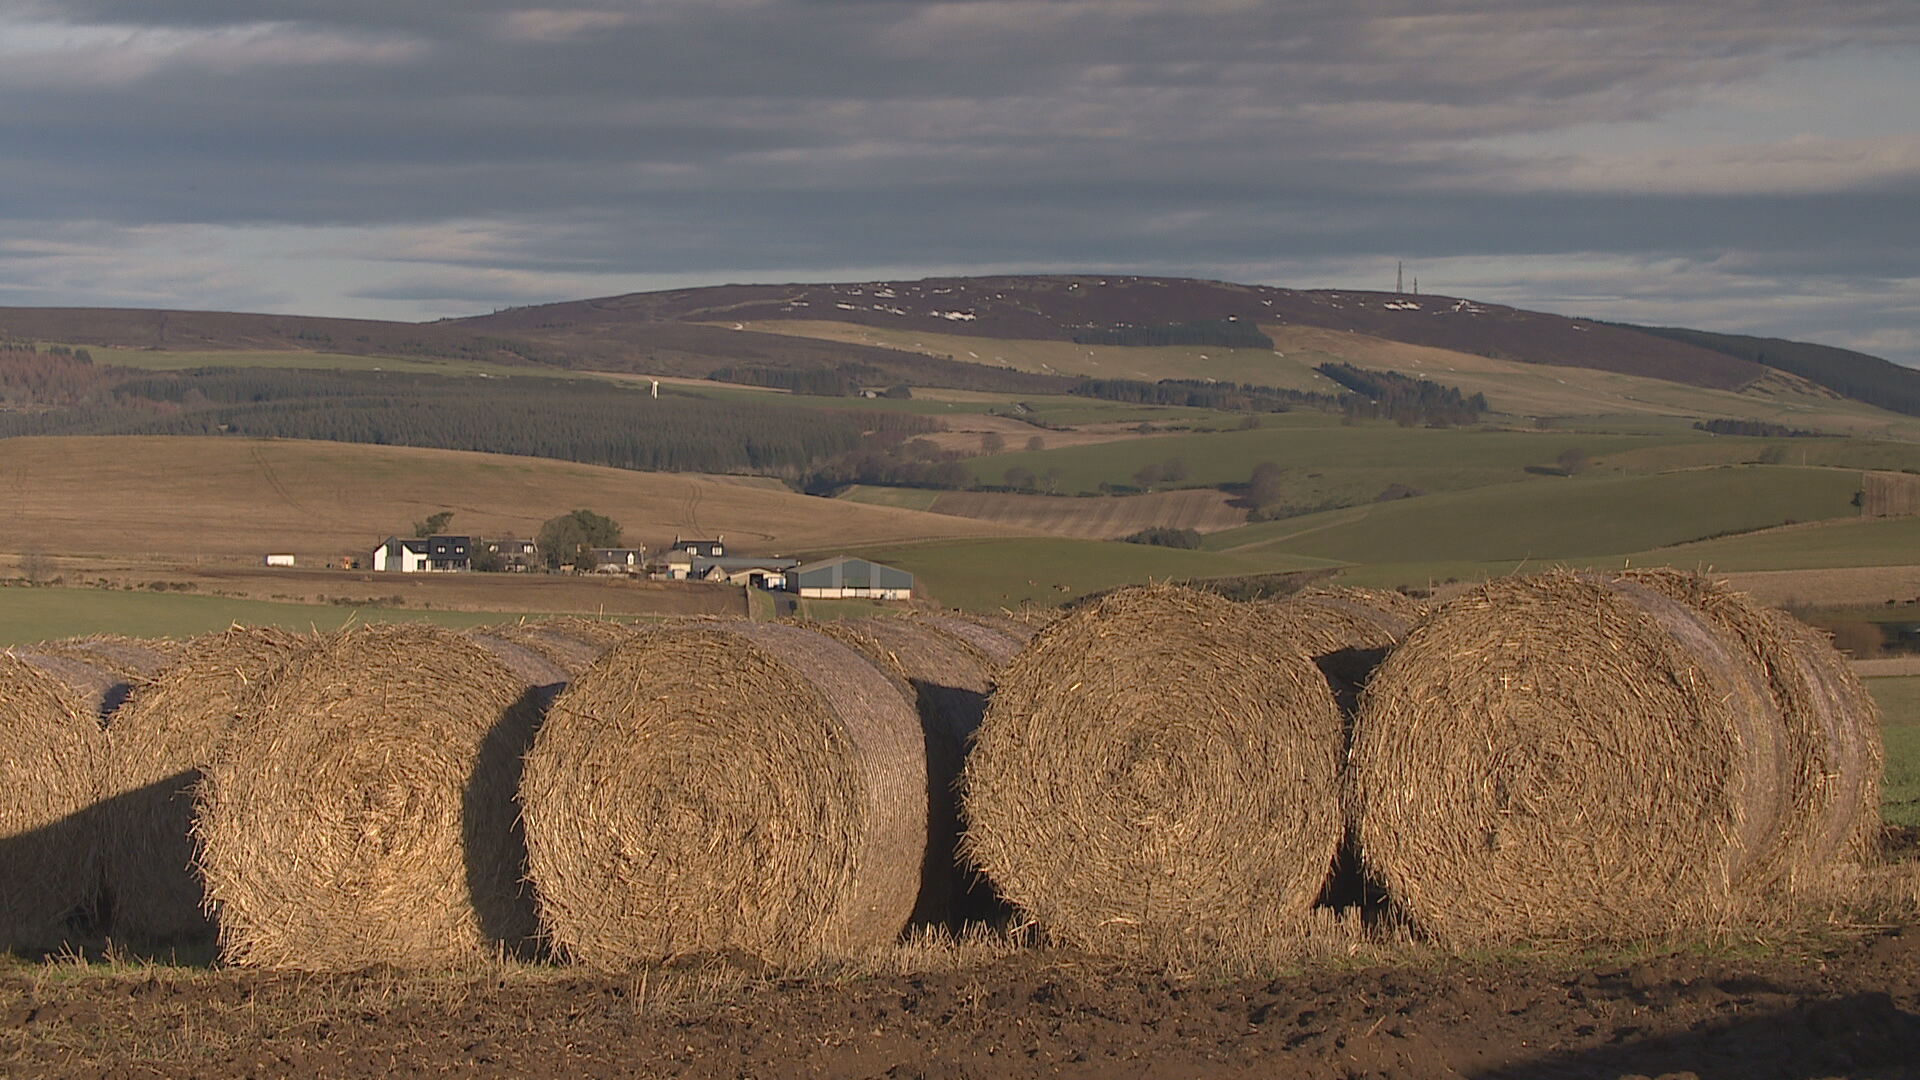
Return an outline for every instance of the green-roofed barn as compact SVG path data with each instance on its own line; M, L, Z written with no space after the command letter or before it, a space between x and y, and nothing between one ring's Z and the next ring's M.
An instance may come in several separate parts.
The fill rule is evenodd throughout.
M868 598L890 600L911 600L914 575L905 571L852 556L838 556L798 566L789 577L790 587L806 598Z

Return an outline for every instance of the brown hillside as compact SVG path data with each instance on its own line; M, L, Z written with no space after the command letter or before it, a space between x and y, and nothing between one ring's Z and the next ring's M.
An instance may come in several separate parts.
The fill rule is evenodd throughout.
M0 337L176 350L287 348L405 356L466 357L703 378L721 367L830 368L859 363L879 373L873 381L905 381L920 385L1039 393L1065 390L1066 380L867 345L833 343L765 331L781 320L822 321L990 338L1063 341L1093 331L1216 320L1329 329L1513 361L1597 369L1714 388L1739 389L1759 379L1767 368L1736 356L1627 328L1448 297L1348 291L1306 291L1201 280L1114 275L938 278L907 282L724 286L635 294L509 309L488 315L423 324L230 313L0 307Z
M1200 280L1113 275L927 278L919 281L767 286L727 286L635 295L518 309L457 322L461 325L498 332L530 333L638 321L678 320L714 323L777 320L831 320L877 327L1032 340L1063 340L1088 331L1212 320L1315 326L1523 362L1593 368L1718 388L1739 388L1761 377L1764 366L1710 350L1615 326L1449 297L1324 290L1305 291Z
M380 540L441 509L454 511L453 531L486 536L534 536L543 520L576 508L590 508L623 524L627 540L658 548L678 535L723 534L744 552L767 554L901 540L1026 534L1018 527L950 516L803 496L754 484L684 474L648 473L502 455L340 443L181 437L70 437L0 439L0 493L9 511L0 517L0 552L257 562L266 551L293 551L304 565L319 565L344 553L366 553Z

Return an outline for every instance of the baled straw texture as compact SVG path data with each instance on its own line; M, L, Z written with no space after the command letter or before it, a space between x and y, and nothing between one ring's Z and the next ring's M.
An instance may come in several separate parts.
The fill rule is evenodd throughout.
M538 695L486 649L456 633L422 625L375 625L329 635L291 657L238 717L199 790L195 826L207 894L219 924L223 956L231 963L322 971L352 969L383 963L409 967L458 966L525 945L535 932L530 898L524 887L524 850L513 799L539 710Z
M1417 926L1442 941L1624 939L1721 924L1752 898L1748 871L1775 844L1785 819L1791 764L1781 724L1760 674L1741 645L1691 608L1631 580L1557 573L1492 582L1456 598L1415 629L1374 674L1356 720L1349 764L1354 827L1366 867Z
M45 949L59 944L68 918L91 904L98 885L99 829L93 808L100 796L105 737L89 704L59 681L7 651L0 651L0 949Z
M139 683L172 663L180 651L180 644L166 639L136 639L113 634L42 642L15 650L17 655L51 675L85 700L91 712L103 721L109 718L124 702Z
M111 634L99 634L45 643L34 648L38 651L85 660L130 678L144 678L153 676L182 657L187 649L186 643L166 638L140 638Z
M1883 764L1878 706L1826 635L1777 610L1758 605L1751 598L1704 577L1670 570L1627 571L1622 577L1686 603L1739 640L1762 671L1780 717L1794 765L1787 823L1770 857L1758 861L1750 873L1765 882L1784 877L1790 884L1824 879L1834 863L1864 857L1878 839L1880 828L1880 786Z
M608 969L693 954L735 951L784 967L884 946L898 938L915 904L926 841L926 773L921 727L903 696L876 667L840 642L797 626L743 623L662 628L615 647L557 699L527 763L522 795L530 862L544 927L562 955Z
M926 804L927 834L919 901L911 918L917 925L950 922L982 914L988 896L969 897L971 875L963 872L958 860L959 816L957 784L967 742L982 720L998 664L968 639L945 629L955 622L976 631L989 646L1000 648L995 632L963 622L907 615L801 624L852 647L882 669L895 673L921 720L927 766Z
M1275 632L1309 655L1327 678L1344 712L1350 713L1357 707L1358 695L1381 661L1429 611L1424 603L1393 590L1323 587L1305 590L1279 600L1256 602L1255 608Z
M308 639L276 627L238 627L193 639L181 660L138 687L115 715L107 734L108 754L105 812L105 879L115 938L146 943L178 942L208 937L214 929L203 912L204 892L194 861L192 830L194 790L247 697Z
M965 642L997 669L1010 662L1032 639L1039 627L1034 623L993 616L939 614L922 616L925 621L946 633Z
M1343 725L1325 679L1247 606L1181 587L1153 586L1118 590L1046 627L1003 673L967 763L964 786L968 827L962 849L1011 901L1058 941L1085 948L1155 957L1270 943L1292 932L1330 877L1342 831L1336 780Z
M585 671L609 648L632 637L638 630L617 622L574 617L553 618L478 627L477 632L499 640L516 644L533 650L568 674L567 681Z

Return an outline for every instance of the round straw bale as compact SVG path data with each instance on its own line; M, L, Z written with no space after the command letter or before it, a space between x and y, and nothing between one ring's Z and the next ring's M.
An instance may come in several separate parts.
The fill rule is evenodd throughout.
M129 677L143 678L153 676L182 657L187 647L185 642L163 638L141 638L112 634L97 634L57 641L35 646L36 650L87 660Z
M9 652L0 652L0 949L49 949L61 942L68 919L92 904L98 884L99 825L94 807L100 797L105 737L89 704L58 680Z
M1809 875L1819 879L1833 862L1864 856L1880 832L1879 803L1882 756L1878 707L1845 660L1823 633L1702 575L1659 569L1627 572L1620 576L1688 604L1742 643L1763 673L1783 726L1793 765L1787 824L1770 856L1756 860L1748 873L1764 882L1783 876L1791 883Z
M990 892L975 890L976 876L963 871L958 860L959 816L957 784L967 742L982 720L998 664L964 637L946 632L945 623L956 623L977 632L992 647L1004 653L1008 639L994 631L965 622L912 616L892 616L802 624L845 643L897 677L921 718L926 756L927 839L919 900L911 920L919 925L984 917L991 902Z
M106 721L131 693L133 685L128 678L99 663L97 657L90 659L77 659L71 654L58 654L39 651L40 645L13 650L13 655L36 669L45 677L51 679L77 698L98 726Z
M204 938L214 929L203 913L204 893L194 862L192 834L193 792L247 696L307 639L276 627L236 627L192 640L184 658L141 685L115 714L107 735L105 879L115 937L150 944Z
M915 904L926 842L926 770L921 727L904 697L872 663L831 637L795 626L739 622L662 628L616 646L557 699L528 759L522 797L531 868L545 928L559 951L580 962L610 969L697 953L739 951L782 966L883 946L897 939Z
M529 642L512 640L492 633L487 627L468 631L466 635L470 640L488 651L523 684L534 689L545 704L572 679L572 670L552 658L552 653Z
M942 631L965 642L981 655L996 669L1011 661L1031 640L1038 629L1038 625L1005 618L943 614L923 616L924 620Z
M570 677L582 673L608 649L632 636L637 631L632 627L616 622L573 617L509 623L482 627L478 631L494 638L526 646L565 670Z
M1616 577L1556 573L1494 581L1459 596L1413 630L1373 676L1356 719L1350 756L1352 812L1362 859L1401 909L1429 934L1444 941L1628 939L1720 923L1751 897L1748 870L1775 845L1786 814L1791 762L1779 719L1763 679L1740 643L1694 609L1640 583Z
M523 758L539 714L538 694L485 647L457 633L420 624L375 624L324 637L291 657L244 708L207 771L197 799L195 828L209 903L215 907L223 955L231 963L325 971L384 963L410 967L457 965L527 945L535 930L530 897L524 887L524 848L513 800Z
M1246 605L1172 585L1120 589L1046 627L1004 671L966 765L964 789L968 825L962 851L1057 942L1156 957L1274 940L1307 912L1331 874L1342 831L1337 782L1343 724L1324 678Z

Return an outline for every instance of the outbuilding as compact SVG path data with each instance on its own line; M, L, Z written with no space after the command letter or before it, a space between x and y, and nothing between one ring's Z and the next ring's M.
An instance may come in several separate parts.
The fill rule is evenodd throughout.
M788 576L789 588L806 598L867 598L889 600L907 600L912 598L913 575L906 571L852 556L838 556L799 566Z

